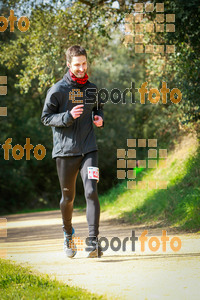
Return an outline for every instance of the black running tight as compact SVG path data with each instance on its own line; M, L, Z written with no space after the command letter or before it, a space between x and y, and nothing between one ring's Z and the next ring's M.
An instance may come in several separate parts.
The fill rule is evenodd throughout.
M98 151L94 151L81 156L59 157L56 158L56 164L62 195L60 203L60 207L62 215L63 223L63 230L68 234L72 234L72 220L73 204L75 196L76 183L76 179L79 171L83 182L84 190L86 201L86 215L88 224L89 232L89 236L98 236L99 230L100 206L97 191L97 179L88 179L88 167L98 167Z

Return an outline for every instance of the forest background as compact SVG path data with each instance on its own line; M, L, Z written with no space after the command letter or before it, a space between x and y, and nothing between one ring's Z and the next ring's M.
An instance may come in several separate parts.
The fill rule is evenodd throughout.
M15 160L10 153L9 160L5 160L3 149L0 149L0 213L16 212L23 209L58 208L58 204L61 197L55 162L52 158L52 137L51 128L43 125L40 119L47 91L52 85L62 78L66 71L66 63L65 50L72 45L79 44L86 48L88 55L89 68L88 72L89 80L97 85L99 90L103 88L107 89L110 93L112 89L117 88L122 92L134 82L136 88L140 88L143 82L148 82L148 90L155 88L160 89L165 80L169 89L178 88L182 94L182 99L178 104L171 103L168 93L167 104L163 104L161 100L156 104L152 104L146 97L146 104L140 104L139 92L135 96L136 103L131 103L131 94L127 93L125 105L121 101L115 105L110 99L104 105L105 126L103 130L95 129L99 151L100 181L97 187L101 195L121 182L117 177L117 149L123 149L127 147L127 139L157 139L159 148L171 150L176 145L179 137L191 131L196 131L199 135L199 117L200 113L199 96L200 92L199 79L200 61L199 57L200 49L199 32L200 34L199 2L195 0L188 1L184 0L164 1L164 14L175 14L175 32L163 32L145 33L144 46L148 44L161 45L175 45L175 53L135 53L134 33L132 43L126 43L126 37L125 26L127 15L135 15L135 1L85 1L23 1L0 1L0 15L8 18L12 8L18 19L22 16L28 16L30 23L30 28L25 32L20 32L15 21L15 31L10 33L10 25L4 32L0 32L0 76L7 76L7 95L0 97L2 107L7 107L7 117L0 117L0 142L2 146L8 138L12 138L12 147L17 144L24 146L28 137L32 145L43 144L46 149L45 159L37 160L32 153L30 160L26 160L25 156L20 160ZM77 205L83 204L83 189L80 177L78 177L77 186ZM152 22L155 26L157 13L155 9L150 13L146 13L142 23ZM137 159L145 159L146 153L144 148L137 148ZM151 2L156 8L157 1L143 1L143 6ZM133 32L136 25L133 21Z

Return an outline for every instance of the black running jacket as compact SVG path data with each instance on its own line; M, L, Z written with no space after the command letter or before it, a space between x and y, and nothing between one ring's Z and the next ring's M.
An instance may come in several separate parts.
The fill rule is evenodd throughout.
M103 104L98 99L98 93L96 85L88 81L83 85L72 80L68 71L61 80L56 83L48 90L43 109L41 119L42 123L46 126L51 126L53 134L53 145L52 158L68 156L72 156L83 155L94 150L98 150L93 125L93 119L96 114L104 118L103 113ZM84 104L83 112L78 118L74 119L70 112L74 106L79 104Z

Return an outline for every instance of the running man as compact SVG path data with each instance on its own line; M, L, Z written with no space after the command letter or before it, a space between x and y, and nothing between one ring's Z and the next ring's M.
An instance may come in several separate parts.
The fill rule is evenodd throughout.
M98 242L100 211L100 207L97 190L97 184L99 180L98 157L98 149L94 132L93 123L98 127L104 127L103 114L103 104L98 101L96 85L92 83L88 80L87 69L87 54L85 49L78 45L74 45L67 49L66 54L68 71L61 80L56 83L48 90L43 109L41 119L42 123L46 126L51 126L53 134L53 147L52 156L56 161L57 171L61 189L62 197L60 203L61 214L62 214L64 237L64 250L67 256L73 258L77 251L73 239L74 229L72 226L72 220L73 204L75 196L75 190L76 180L79 170L83 182L85 198L86 198L86 213L89 231L89 236L87 240L88 246L88 257L101 257L102 252ZM87 95L92 95L94 101Z

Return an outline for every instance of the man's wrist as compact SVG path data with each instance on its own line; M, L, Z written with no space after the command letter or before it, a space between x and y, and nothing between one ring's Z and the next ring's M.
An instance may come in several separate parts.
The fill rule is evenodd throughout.
M72 114L70 110L69 112L69 116L70 116L74 119Z
M64 123L67 127L71 125L74 121L75 120L70 112L71 111L66 111L64 118Z

